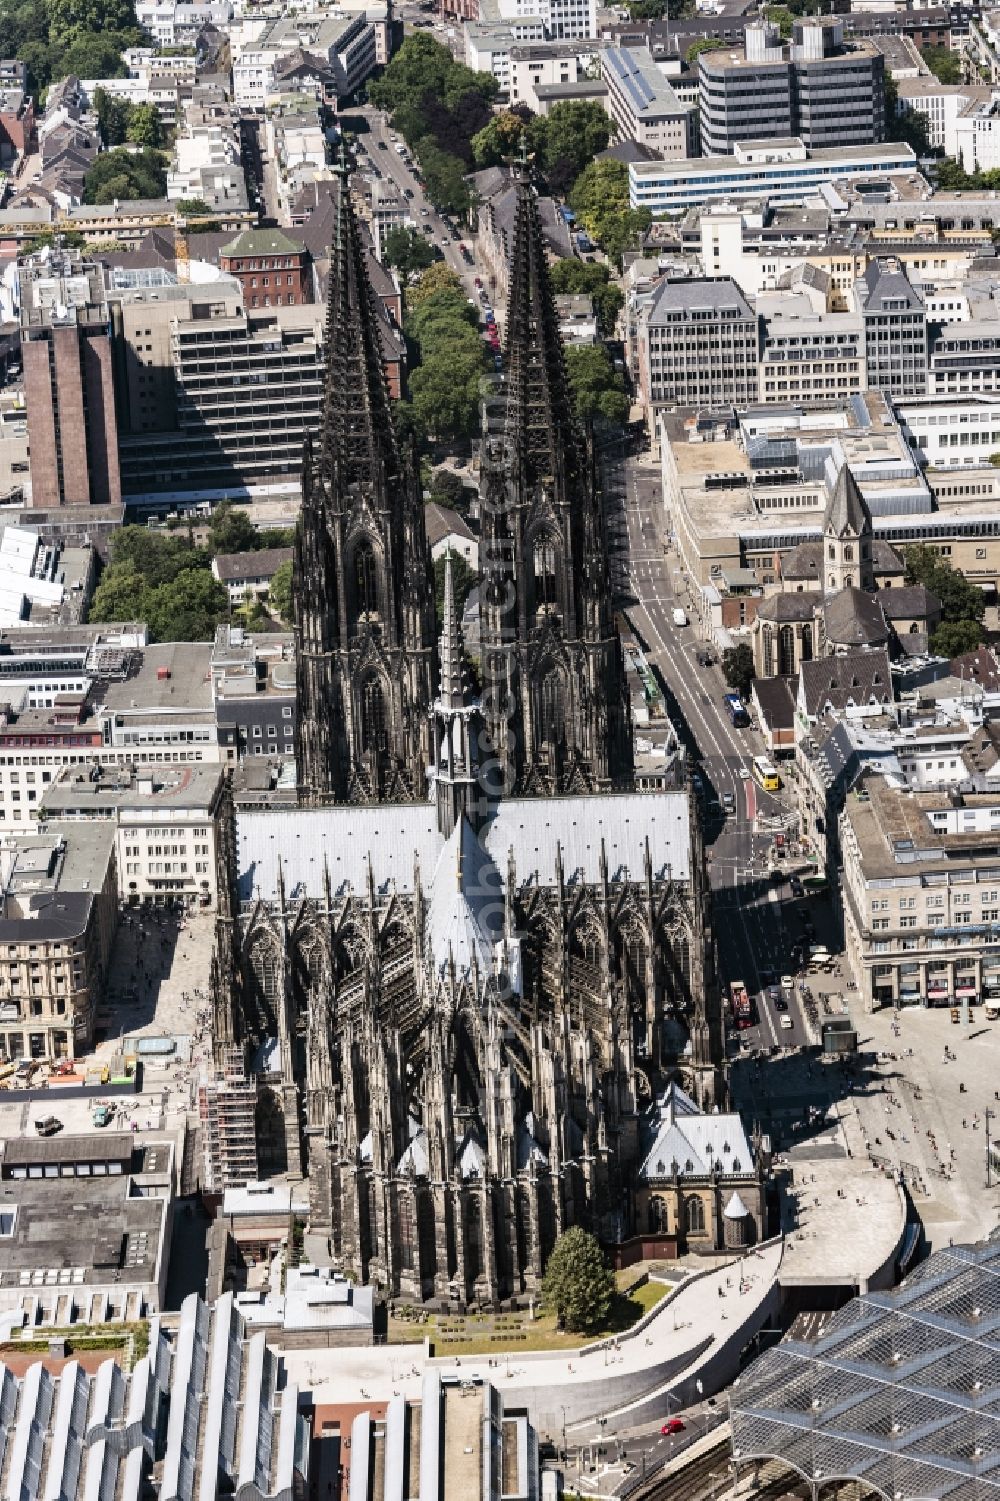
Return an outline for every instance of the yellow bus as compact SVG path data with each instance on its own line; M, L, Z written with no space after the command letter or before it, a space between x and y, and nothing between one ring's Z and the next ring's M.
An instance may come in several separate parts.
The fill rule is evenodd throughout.
M782 785L780 776L774 765L764 757L754 757L752 765L754 778L764 791L778 791Z

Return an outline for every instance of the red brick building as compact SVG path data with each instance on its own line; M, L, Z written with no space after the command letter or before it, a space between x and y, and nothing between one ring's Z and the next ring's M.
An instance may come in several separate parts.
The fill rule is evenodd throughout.
M109 315L98 274L90 267L79 267L63 277L58 299L36 303L30 288L22 306L21 339L31 470L32 506L49 508L70 505L121 504L121 490Z
M305 246L278 229L246 230L220 249L219 258L220 269L233 276L241 284L245 309L300 305L313 302L313 283L311 259Z

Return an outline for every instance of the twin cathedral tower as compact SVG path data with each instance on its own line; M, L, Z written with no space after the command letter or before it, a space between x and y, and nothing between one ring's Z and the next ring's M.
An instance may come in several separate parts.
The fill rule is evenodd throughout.
M655 792L635 792L625 666L614 620L601 494L593 445L575 421L535 197L526 162L516 167L505 381L484 382L480 486L479 687L472 693L449 564L439 631L416 452L396 435L381 354L378 317L345 174L340 178L329 293L325 401L320 430L307 450L293 573L298 695L296 803L238 796L227 842L230 881L222 883L213 979L217 1056L267 1057L258 1074L258 1171L308 1174L311 1230L325 1237L333 1263L392 1297L489 1306L537 1293L548 1254L561 1230L581 1223L611 1246L650 1229L663 1233L672 1163L647 1161L660 1126L660 1092L676 1077L706 1106L715 1099L723 1050L701 834L685 778Z
M438 795L455 811L477 789L490 796L609 791L632 785L632 750L622 651L614 625L602 510L593 452L575 421L536 204L526 165L519 164L508 323L506 400L501 432L485 435L481 479L481 686L478 727L461 714L454 680L438 701L433 577L424 527L422 491L415 451L396 437L380 351L378 321L349 193L339 193L326 338L326 397L322 431L305 458L302 519L295 557L295 622L298 641L298 781L303 802L424 800L429 767L443 774ZM443 655L461 647L447 638L456 624L448 620ZM459 757L468 780L447 779Z

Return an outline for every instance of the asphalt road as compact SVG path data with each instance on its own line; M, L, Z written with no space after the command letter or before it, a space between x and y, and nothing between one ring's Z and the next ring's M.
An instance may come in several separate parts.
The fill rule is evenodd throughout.
M624 513L610 518L613 537L625 544L618 553L617 587L622 598L634 600L626 611L665 687L670 715L695 758L703 791L701 803L722 982L727 993L731 980L742 979L756 998L757 1025L730 1037L731 1052L758 1047L795 1047L814 1041L796 989L789 1004L790 1030L779 1026L781 1013L762 994L768 974L777 982L792 969L791 947L805 938L799 915L810 903L795 899L787 882L772 880L774 822L790 816L791 798L767 794L741 773L765 747L754 730L734 728L722 703L726 688L719 666L702 667L696 655L706 649L694 626L675 627L671 613L678 604L691 616L691 603L677 555L665 542L659 470L646 459L626 458L622 485L608 487L623 493ZM720 803L725 792L732 794L736 810L726 817Z
M459 243L464 243L474 256L476 247L472 238L463 234L461 226L456 223L459 233L453 234L452 229L427 198L412 169L394 149L395 143L386 115L380 111L367 107L351 111L353 115L364 118L369 126L368 132L358 137L359 152L358 167L363 174L373 166L379 171L383 180L392 182L408 204L414 227L422 233L425 225L430 225L432 232L427 238L439 248L449 266L461 279L469 296L479 301L474 279L478 276L489 289L492 281L486 268L466 262L459 249ZM413 197L406 197L407 189Z

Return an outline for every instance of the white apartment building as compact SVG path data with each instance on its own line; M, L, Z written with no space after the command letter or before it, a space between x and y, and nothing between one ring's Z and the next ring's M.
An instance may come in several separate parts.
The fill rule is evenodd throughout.
M540 112L538 97L535 91L537 87L563 83L576 83L581 76L582 68L578 48L572 44L552 42L530 43L519 43L512 46L508 56L508 75L507 90L511 104L524 104L535 113Z
M239 109L263 109L274 84L274 70L277 61L300 48L325 60L336 76L338 93L345 97L354 93L377 66L376 30L363 13L351 16L336 13L285 16L267 21L261 30L239 51L233 50L233 95Z
M949 157L957 158L959 154L958 122L960 116L970 103L990 102L991 93L990 88L971 84L944 85L933 77L923 76L898 80L896 84L896 115L900 117L910 114L921 116L924 120L930 145L942 151Z
M218 817L223 791L223 772L220 765L189 767L151 764L140 767L115 767L97 778L88 767L64 769L44 794L41 805L43 817L69 821L108 821L114 823L120 898L130 902L184 898L205 907L215 905L218 891Z
M619 140L634 140L668 161L695 156L697 148L697 117L694 110L681 104L674 90L657 66L649 48L607 47L601 55L602 77L608 88L606 107L616 126Z
M537 18L541 19L546 37L555 41L597 37L597 0L498 0L497 10L501 21L508 22Z
M928 357L927 395L937 397L1000 393L1000 320L974 320L955 322L938 332L931 345Z
M233 16L233 7L228 0L207 0L203 3L194 3L190 0L137 0L136 9L137 24L152 35L158 46L171 48L193 44L202 28L209 23L223 29Z
M992 455L1000 451L1000 395L969 397L960 396L901 402L894 408L905 435L927 465L939 469L978 467L988 464Z
M986 99L972 99L961 109L955 123L955 155L966 172L987 171L1000 168L1000 91L993 90Z

